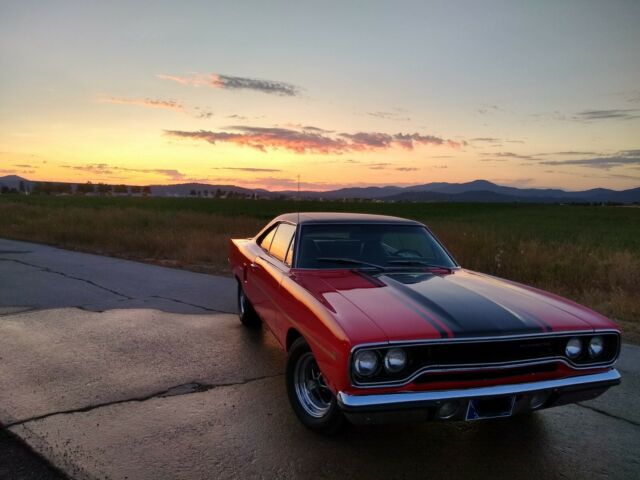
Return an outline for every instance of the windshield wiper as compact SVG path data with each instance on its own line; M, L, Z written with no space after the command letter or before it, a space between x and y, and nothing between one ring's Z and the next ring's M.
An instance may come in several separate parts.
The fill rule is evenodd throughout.
M380 265L359 260L349 258L337 257L319 257L314 260L321 262L326 262L341 263L359 265L374 268L382 271L386 268Z
M435 265L421 260L415 259L400 259L398 260L391 260L387 261L388 264L411 265L418 265L423 266L427 268L438 269L447 270L445 271L452 272L452 268L439 265Z

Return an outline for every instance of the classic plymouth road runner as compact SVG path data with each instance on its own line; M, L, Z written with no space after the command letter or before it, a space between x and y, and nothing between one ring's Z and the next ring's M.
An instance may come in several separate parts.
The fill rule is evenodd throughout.
M618 327L606 318L578 304L534 288L461 268L425 225L414 221L388 216L335 213L295 213L278 216L252 239L231 239L229 260L237 282L240 319L246 326L265 324L288 353L286 372L287 393L295 413L308 428L325 433L335 432L346 419L357 424L420 419L471 420L509 416L593 398L620 382L620 375L614 367L621 346Z

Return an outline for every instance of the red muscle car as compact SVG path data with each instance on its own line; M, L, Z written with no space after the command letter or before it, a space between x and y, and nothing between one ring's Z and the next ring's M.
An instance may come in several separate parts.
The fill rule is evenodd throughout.
M267 325L288 354L286 381L288 397L297 416L308 428L325 433L337 431L345 419L357 424L420 419L471 420L509 416L593 398L620 382L620 375L614 367L621 346L618 326L602 315L556 295L527 286L461 268L428 228L419 222L388 216L339 213L293 213L277 217L253 238L230 240L229 260L237 282L240 319L246 326Z

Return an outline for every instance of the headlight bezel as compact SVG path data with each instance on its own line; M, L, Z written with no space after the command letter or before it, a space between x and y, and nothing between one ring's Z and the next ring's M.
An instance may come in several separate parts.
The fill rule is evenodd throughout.
M397 347L395 348L391 348L387 350L384 356L383 363L385 371L390 374L397 374L403 371L406 367L408 363L408 356L406 350L402 348ZM401 365L392 365L391 362L393 361L391 357L394 355L398 355L398 353L403 360ZM396 356L396 361L398 358Z
M571 360L575 360L579 359L582 354L584 350L582 337L575 336L568 339L565 345L565 349L564 353L567 358Z
M364 378L370 378L380 371L381 362L380 361L380 355L377 350L369 349L358 350L353 356L352 364L354 373L359 377ZM372 354L375 359L375 367L368 373L363 373L358 367L359 357L363 356L368 354Z
M596 335L590 338L587 346L587 350L588 354L591 359L595 360L603 356L605 349L605 343L604 338L600 335ZM600 344L596 346L600 350L594 352L595 348L594 347L594 341Z

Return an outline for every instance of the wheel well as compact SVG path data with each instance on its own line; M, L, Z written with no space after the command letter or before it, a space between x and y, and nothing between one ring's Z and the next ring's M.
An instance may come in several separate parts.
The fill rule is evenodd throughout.
M303 336L298 332L298 331L293 328L290 328L287 333L286 340L286 351L289 351L292 344L299 338Z

